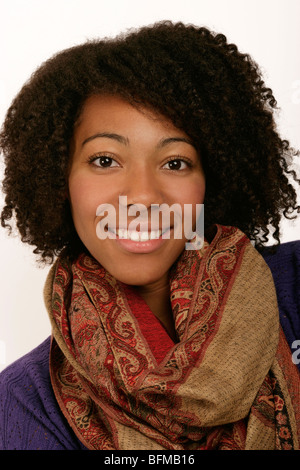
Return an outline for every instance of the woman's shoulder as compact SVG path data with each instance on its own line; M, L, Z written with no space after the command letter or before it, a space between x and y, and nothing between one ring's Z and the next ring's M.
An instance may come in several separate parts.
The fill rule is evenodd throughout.
M0 449L32 450L41 449L45 450L64 449L80 449L81 445L72 432L60 411L53 393L50 380L49 367L50 338L47 338L42 344L7 367L0 375Z
M262 254L272 273L278 296L278 300L283 310L288 310L300 316L299 312L300 302L300 290L299 286L300 276L300 240L280 244L278 247L268 247L263 250Z
M262 254L272 273L276 290L281 324L288 342L292 351L299 348L300 332L300 240L280 244L274 251L272 248L266 248ZM300 369L300 359L297 367Z
M286 262L290 264L286 266L288 269L291 268L293 269L295 267L299 272L300 268L300 240L293 241L282 243L276 246L265 247L262 252L263 257L274 267L279 267L282 263ZM298 260L298 266L290 263L293 260Z
M0 384L1 398L8 395L21 398L20 393L23 401L30 400L30 392L46 389L48 388L49 380L49 369L48 365L49 361L50 338L48 338L37 347L14 362L1 372L0 377Z

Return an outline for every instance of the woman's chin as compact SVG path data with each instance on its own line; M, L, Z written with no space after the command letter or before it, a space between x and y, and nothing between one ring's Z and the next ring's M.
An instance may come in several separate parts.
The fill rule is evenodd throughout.
M145 268L142 273L139 269L138 271L133 270L127 271L127 269L123 270L113 270L109 272L120 282L128 285L135 286L146 286L160 282L163 278L167 278L168 275L160 269L161 270L153 270Z

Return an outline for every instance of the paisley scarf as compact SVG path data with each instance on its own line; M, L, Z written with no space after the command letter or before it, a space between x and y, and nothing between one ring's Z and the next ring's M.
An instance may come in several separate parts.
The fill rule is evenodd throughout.
M291 353L280 328L275 289L270 271L260 254L253 247L245 235L235 228L216 226L216 232L212 240L197 251L184 251L170 272L170 299L178 341L171 340L163 326L133 289L118 282L93 257L83 254L71 264L59 258L50 271L45 288L45 299L52 325L52 342L50 356L51 381L59 406L75 433L88 449L114 450L118 449L139 450L169 449L174 450L219 449L298 449L300 440L300 374L291 359Z

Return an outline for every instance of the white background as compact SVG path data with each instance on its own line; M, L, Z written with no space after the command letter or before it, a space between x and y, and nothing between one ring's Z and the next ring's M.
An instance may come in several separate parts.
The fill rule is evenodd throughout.
M58 51L83 42L87 39L114 35L130 28L150 24L156 21L166 19L207 26L226 35L230 42L236 43L241 51L250 53L260 65L267 85L272 88L280 108L277 120L280 131L295 147L300 148L300 48L300 0L292 0L130 0L0 0L0 119L2 123L10 102L34 70L45 60ZM0 229L0 370L36 346L50 334L50 327L42 296L43 284L49 268L38 268L31 248L21 244L17 238L8 238L4 229ZM300 219L293 224L282 223L282 242L300 239ZM4 203L0 196L1 208Z

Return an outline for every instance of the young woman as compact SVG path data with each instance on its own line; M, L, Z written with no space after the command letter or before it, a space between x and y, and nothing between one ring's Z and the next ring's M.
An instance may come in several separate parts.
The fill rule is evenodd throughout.
M13 216L23 241L30 244L42 260L53 263L45 287L45 301L54 331L51 338L1 373L0 414L1 444L2 449L169 449L173 450L228 449L298 449L300 440L300 380L292 349L300 337L299 316L299 292L295 288L300 265L292 261L300 254L298 242L279 246L275 252L262 248L271 232L279 244L279 224L282 214L287 217L298 211L296 193L288 178L298 181L288 164L295 153L277 133L273 113L276 103L271 90L265 86L256 64L222 36L207 29L164 22L112 39L94 41L63 51L42 65L19 93L8 112L1 135L1 147L5 157L6 171L3 187L6 197L1 224L6 227ZM204 242L197 247L186 233L184 223L188 217L194 231L197 223L197 208L204 203ZM160 215L153 223L152 214L160 207L176 207L181 213L182 236L175 236L176 218L172 210L167 224ZM103 206L114 210L115 222L106 223L104 232L99 236L99 226L107 214L98 210ZM133 228L135 209L144 207L144 220ZM288 284L290 296L282 289Z

